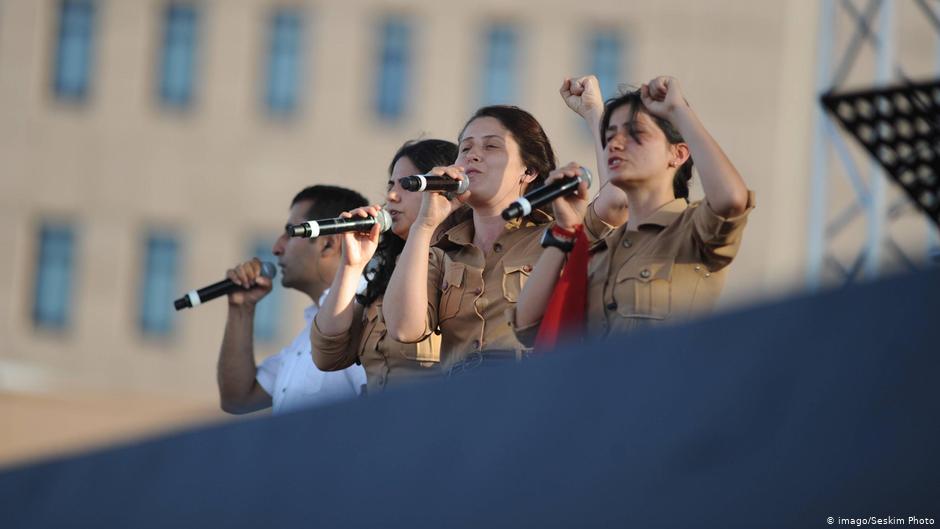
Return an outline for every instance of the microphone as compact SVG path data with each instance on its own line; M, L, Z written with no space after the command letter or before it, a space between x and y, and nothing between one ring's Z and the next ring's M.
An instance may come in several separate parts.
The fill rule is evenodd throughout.
M592 181L591 173L585 167L580 166L581 175L577 177L569 177L557 180L549 184L530 191L509 205L501 214L506 221L528 215L536 208L544 204L548 203L561 196L565 196L574 192L583 180L589 189Z
M174 306L177 311L187 308L193 308L203 303L227 294L238 289L243 289L228 278L200 289L190 291L185 295L174 301ZM275 265L270 262L264 261L261 266L261 276L272 279L277 275L277 270Z
M447 176L419 175L414 175L400 178L399 182L403 189L414 192L445 192L459 194L466 192L470 184L469 179L457 180Z
M392 218L386 210L381 209L376 217L360 217L344 218L340 217L329 219L313 220L293 225L287 225L285 229L289 237L295 237L316 238L322 236L354 231L368 232L377 222L380 227L380 232L385 232L392 226Z

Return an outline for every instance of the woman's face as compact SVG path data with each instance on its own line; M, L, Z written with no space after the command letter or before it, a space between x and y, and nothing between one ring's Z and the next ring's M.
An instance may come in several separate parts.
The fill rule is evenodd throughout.
M407 238L408 233L420 209L423 193L404 190L399 183L400 178L421 173L419 170L407 156L402 156L395 163L387 184L386 203L385 207L392 219L392 232L403 239Z
M521 156L518 144L510 132L498 119L491 117L480 117L472 121L466 126L460 139L456 164L465 168L465 172L470 181L470 196L467 202L473 207L507 205L520 196L523 185L532 180L535 176L525 174L526 168Z
M672 146L668 141L664 133L646 112L636 112L634 126L639 142L630 135L629 128L631 113L631 105L623 105L614 110L605 133L606 142L605 159L610 180L619 187L635 187L651 185L662 185L667 181L671 186L674 170L669 164L675 159Z

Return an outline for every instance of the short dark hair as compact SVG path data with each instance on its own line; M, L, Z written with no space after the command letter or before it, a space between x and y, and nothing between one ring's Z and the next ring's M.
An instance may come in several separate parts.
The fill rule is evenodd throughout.
M630 117L628 128L631 138L638 143L642 143L635 130L636 117L638 112L642 112L648 115L663 132L668 142L673 145L686 142L682 136L672 123L667 120L651 114L642 101L640 90L633 90L606 101L600 128L601 139L603 148L607 146L606 132L613 112L620 107L626 105L631 105ZM692 176L693 162L691 155L677 170L673 179L674 197L688 200L690 187L689 183Z
M507 105L493 105L479 108L464 125L459 136L461 139L467 126L476 119L490 117L497 119L504 127L508 129L519 146L521 156L528 170L537 173L536 179L529 184L528 188L536 188L542 185L550 172L556 168L555 155L549 139L543 128L533 115L519 107Z
M306 213L306 220L333 218L337 217L343 212L369 205L366 198L358 192L343 187L328 185L315 185L303 189L295 195L291 203L291 207L302 201L313 201Z
M367 286L365 292L357 297L357 301L366 307L385 293L391 276L398 257L403 250L405 241L390 231L383 234L373 258L372 273L367 275ZM437 139L410 140L401 146L393 157L388 169L389 176L393 172L395 164L402 158L406 158L411 161L420 172L426 173L436 166L444 166L451 165L457 158L457 147L453 142Z

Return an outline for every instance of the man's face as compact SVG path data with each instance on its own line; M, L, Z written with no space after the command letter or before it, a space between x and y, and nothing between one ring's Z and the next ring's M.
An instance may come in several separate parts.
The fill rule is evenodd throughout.
M281 282L284 287L304 291L318 281L319 273L321 240L317 239L312 240L299 237L289 237L283 232L275 242L272 251L277 258L281 274ZM288 224L297 224L307 221L306 215L313 202L308 200L303 200L293 205L289 211Z

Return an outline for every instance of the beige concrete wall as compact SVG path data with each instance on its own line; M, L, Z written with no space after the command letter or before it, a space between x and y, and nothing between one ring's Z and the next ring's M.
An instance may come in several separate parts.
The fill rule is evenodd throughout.
M260 234L277 235L294 192L315 182L349 185L380 201L388 158L402 141L422 135L452 138L477 104L484 27L495 19L518 22L522 36L520 103L543 121L562 163L575 159L593 167L593 151L577 119L564 106L556 91L564 75L588 73L583 62L587 37L595 27L619 27L627 41L624 82L637 84L664 72L679 78L690 101L759 197L739 258L734 265L723 301L725 308L800 291L805 275L818 10L816 2L747 0L628 2L609 0L574 2L555 0L458 2L453 0L340 1L204 0L202 10L196 101L190 112L167 112L155 98L162 2L153 0L100 0L91 98L83 105L63 104L50 95L57 4L49 0L6 0L0 4L0 240L6 250L0 257L0 380L0 409L12 410L24 395L45 394L50 402L70 402L69 395L91 392L102 397L83 408L91 416L109 408L101 402L131 394L156 402L183 402L194 409L211 410L216 406L214 369L225 313L224 302L179 314L177 332L168 340L143 340L136 326L143 240L148 227L176 229L182 236L181 289L213 282L242 257L249 240ZM30 318L38 222L49 217L69 219L78 227L72 327L62 335L36 331ZM288 121L270 119L261 108L267 12L274 5L298 5L309 14L300 112ZM378 19L391 12L407 15L415 23L412 88L407 116L392 126L377 119L372 110ZM911 3L898 3L898 55L911 77L936 76L936 36ZM927 225L911 215L891 228L912 252L922 248ZM283 343L301 326L302 296L288 294ZM847 257L865 233L861 220L838 241ZM175 425L174 413L151 413L142 406L143 425ZM871 78L869 57L850 79L858 85ZM847 197L847 186L833 185L833 206ZM844 18L836 42L846 43L850 30ZM273 344L260 348L259 357L278 349ZM125 435L124 422L116 418L115 432Z

